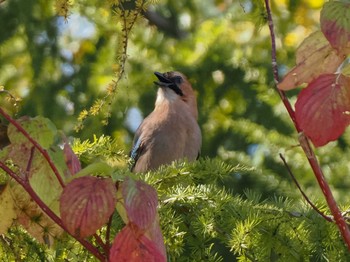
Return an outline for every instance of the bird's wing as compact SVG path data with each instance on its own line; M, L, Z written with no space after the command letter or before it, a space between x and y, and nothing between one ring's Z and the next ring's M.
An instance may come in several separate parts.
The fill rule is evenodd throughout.
M132 164L130 168L132 171L135 166L138 159L142 153L144 147L142 141L141 136L135 136L135 141L132 148L131 153L130 151L130 156L132 160Z

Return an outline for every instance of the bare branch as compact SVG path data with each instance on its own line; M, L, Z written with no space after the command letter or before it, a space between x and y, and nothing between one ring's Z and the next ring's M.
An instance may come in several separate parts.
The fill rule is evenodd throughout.
M316 207L303 191L297 180L291 170L285 159L282 154L279 154L279 155L283 162L290 176L304 198L310 206L326 220L329 222L334 222L332 218L326 215Z
M176 23L174 23L174 19L172 18L167 18L163 16L157 12L152 10L148 10L142 13L145 18L152 24L156 26L157 28L170 36L175 38L177 39L181 39L185 38L188 34L187 32L180 29Z

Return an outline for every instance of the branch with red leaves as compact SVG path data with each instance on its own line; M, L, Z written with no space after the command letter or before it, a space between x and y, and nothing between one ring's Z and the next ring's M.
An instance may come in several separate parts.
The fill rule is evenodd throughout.
M61 218L56 215L44 201L40 198L31 185L27 174L29 174L33 161L34 149L38 150L49 165L57 179L62 187L65 187L61 176L55 164L52 160L47 151L22 127L20 123L7 114L1 107L0 110L0 114L5 118L29 141L33 144L33 146L30 151L30 153L24 176L19 175L7 166L4 162L0 161L0 168L5 172L19 184L23 187L23 188L46 215L65 231L69 233L66 225L62 222ZM70 234L97 258L101 261L105 261L105 256L94 246L89 242L83 238L72 234ZM98 236L97 240L101 239Z
M272 51L272 67L274 78L276 85L275 87L280 96L299 135L299 142L304 152L313 171L319 185L323 193L329 208L348 248L350 251L350 232L345 220L340 211L334 198L331 190L325 178L316 156L310 144L309 137L316 146L320 146L339 137L349 123L349 116L344 114L345 110L343 104L335 104L338 106L336 112L342 116L341 120L332 115L333 119L341 121L342 126L336 135L325 132L324 136L320 138L319 134L304 132L303 121L298 120L298 116L292 108L283 90L288 90L292 81L292 88L306 81L305 79L309 80L312 92L305 89L300 93L313 92L312 88L324 89L331 86L333 89L328 88L327 91L321 93L329 96L336 86L339 90L348 84L340 83L338 81L348 82L342 75L340 81L338 77L331 75L322 75L318 78L318 74L314 75L308 71L307 75L301 66L293 69L280 84L278 73L278 68L276 56L276 50L274 26L270 7L269 0L265 0L265 4L267 15L268 24L270 32ZM310 65L310 63L317 63L318 56L311 58L297 57L297 62L304 65ZM325 67L318 73L325 73L325 70L331 70L338 67L342 62L338 60L330 67ZM319 49L330 55L333 53L333 49L329 49L327 41L324 48L322 45ZM302 103L303 106L308 103L298 100L296 107ZM334 28L339 29L339 24L331 24L334 32ZM305 97L312 101L311 94L308 96L302 96L305 100ZM321 86L314 83L316 81L321 81ZM336 40L330 41L333 47ZM323 12L323 16L327 17L327 12ZM329 101L330 105L338 101ZM313 119L315 123L322 119ZM310 119L307 120L303 119L310 125ZM339 7L344 13L344 7ZM338 39L332 35L332 40ZM340 39L343 41L343 34ZM339 30L335 30L339 35ZM304 48L309 45L304 44ZM336 100L338 97L332 97ZM345 37L346 39L350 39L349 37ZM337 92L341 95L343 93ZM316 80L312 82L315 78Z
M142 181L136 181L126 176L118 189L119 198L117 199L117 190L116 185L110 177L111 167L104 163L93 163L82 169L78 158L67 143L60 149L56 147L54 142L58 132L47 118L39 117L33 118L25 117L15 120L0 108L0 112L10 123L7 129L7 133L10 143L4 150L0 160L0 168L16 181L37 205L33 209L41 208L40 215L44 213L61 228L79 242L93 255L101 261L112 261L129 260L131 252L142 261L166 261L166 252L158 220L157 208L158 202L156 190ZM126 225L115 237L112 246L110 242L112 219L118 202L118 211ZM98 232L106 225L106 239L104 242ZM86 239L92 236L96 242L96 245ZM10 161L17 169L13 170L6 161ZM59 205L59 210L55 210L52 201ZM64 164L60 161L53 162L58 159L64 159ZM44 183L44 188L49 188L49 192L42 190ZM66 178L67 184L63 184L63 178ZM16 196L12 196L13 200L16 203ZM23 223L18 222L28 230ZM33 214L27 216L31 219ZM60 178L59 183L55 178ZM93 176L96 172L99 176ZM26 203L23 208L27 208Z
M4 163L0 161L0 168L3 170L10 176L19 184L23 187L30 196L35 202L43 211L49 217L58 225L64 230L68 233L68 231L65 225L63 224L61 219L45 204L35 192L27 179L22 179ZM105 261L104 255L95 247L89 242L87 240L71 235L79 242L97 258L101 261Z

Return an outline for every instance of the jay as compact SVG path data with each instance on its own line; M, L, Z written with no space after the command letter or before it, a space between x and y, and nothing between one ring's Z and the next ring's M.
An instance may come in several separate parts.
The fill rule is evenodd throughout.
M185 76L179 72L168 72L164 73L154 72L159 81L153 82L159 87L153 112L147 116L138 128L135 135L132 149L130 153L133 163L131 170L134 172L144 172L157 169L160 165L169 164L175 160L186 158L189 162L197 159L200 153L201 141L201 132L197 120L198 115L196 97L191 85Z

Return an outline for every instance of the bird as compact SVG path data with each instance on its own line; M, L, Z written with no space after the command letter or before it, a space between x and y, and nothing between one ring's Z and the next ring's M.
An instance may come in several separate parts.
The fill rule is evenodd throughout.
M140 173L155 170L162 165L171 164L174 160L185 159L189 161L195 161L199 157L202 140L201 131L197 121L198 117L198 113L196 96L190 83L184 74L176 71L162 73L154 72L159 81L153 82L159 87L157 93L154 109L143 121L138 128L135 133L133 144L130 154L132 161L131 172Z

